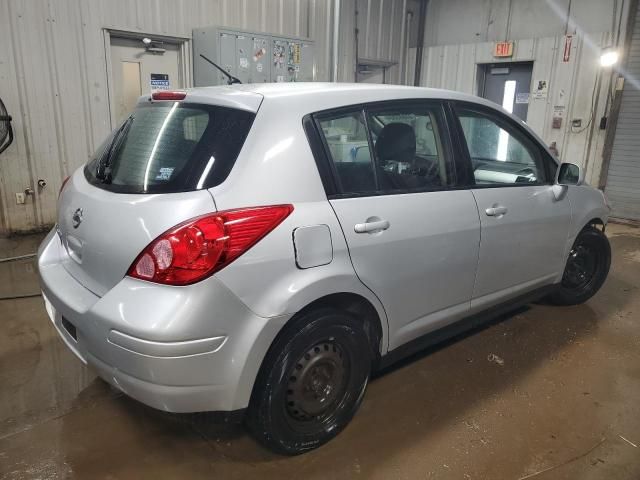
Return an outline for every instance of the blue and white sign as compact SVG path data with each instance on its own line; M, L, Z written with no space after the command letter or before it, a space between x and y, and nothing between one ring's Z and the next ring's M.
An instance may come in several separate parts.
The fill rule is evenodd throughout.
M170 84L169 75L165 74L151 73L150 76L150 85L152 90L170 90Z

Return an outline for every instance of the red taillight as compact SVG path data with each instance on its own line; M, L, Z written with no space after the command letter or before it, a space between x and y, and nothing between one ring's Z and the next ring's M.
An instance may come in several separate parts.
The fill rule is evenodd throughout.
M62 183L59 190L58 197L59 198L66 185L70 178L70 176L67 176L62 182Z
M161 235L145 248L133 263L128 272L129 276L158 283L173 285L187 285L201 280L220 270L244 253L282 222L294 210L291 204L274 206L229 210L203 216L184 222Z
M186 92L182 91L175 91L162 90L153 92L151 96L153 100L183 100L186 96Z

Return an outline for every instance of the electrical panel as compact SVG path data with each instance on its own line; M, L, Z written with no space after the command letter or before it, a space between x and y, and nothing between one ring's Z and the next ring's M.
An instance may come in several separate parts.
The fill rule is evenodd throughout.
M315 46L312 40L216 27L208 27L193 30L193 46L194 86L222 85L227 83L227 77L199 55L204 55L243 83L290 82L311 81L315 80Z

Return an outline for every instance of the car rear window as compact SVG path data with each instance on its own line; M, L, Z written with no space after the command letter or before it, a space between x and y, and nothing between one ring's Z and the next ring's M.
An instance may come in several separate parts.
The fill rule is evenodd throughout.
M209 188L223 182L230 172L251 127L255 114L231 108L199 104L176 102L152 102L139 106L119 127L115 129L98 149L85 168L85 176L90 183L107 190L124 193L169 193Z

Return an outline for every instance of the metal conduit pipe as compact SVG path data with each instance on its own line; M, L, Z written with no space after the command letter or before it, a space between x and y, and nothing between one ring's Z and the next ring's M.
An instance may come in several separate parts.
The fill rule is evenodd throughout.
M422 0L420 6L418 24L418 33L416 55L416 60L414 76L414 86L420 86L423 53L424 49L424 39L426 19L428 0Z
M334 16L333 35L332 58L333 65L332 66L332 81L337 83L338 79L339 51L339 33L340 11L340 0L334 0Z

